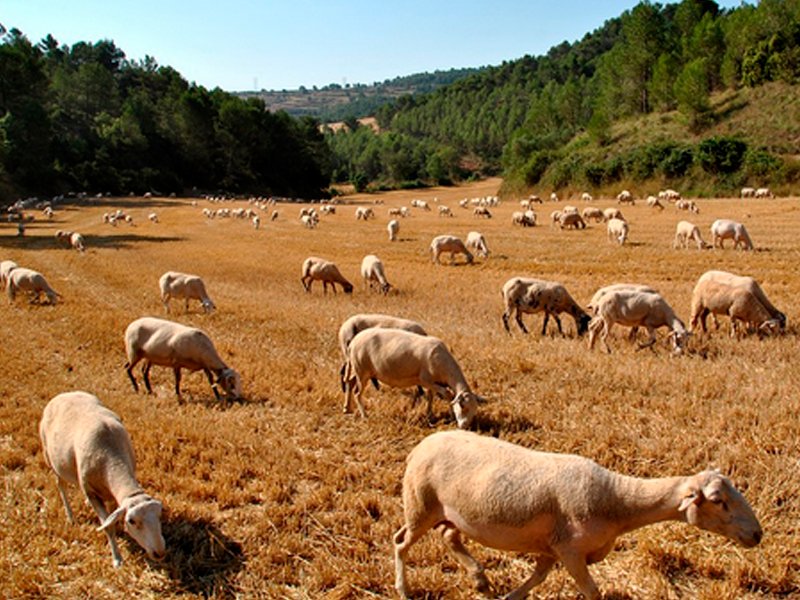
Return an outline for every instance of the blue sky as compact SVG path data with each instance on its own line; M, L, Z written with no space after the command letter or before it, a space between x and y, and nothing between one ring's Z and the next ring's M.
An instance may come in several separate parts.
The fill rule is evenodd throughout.
M110 39L132 60L152 56L161 65L171 65L187 79L209 88L219 87L228 91L260 89L295 89L301 86L374 82L419 72L499 64L528 54L537 56L565 40L572 42L638 3L632 0L479 0L401 0L194 0L190 2L167 0L3 0L0 21L6 28L18 27L32 42L37 42L50 32L62 45ZM739 6L739 0L718 1L721 7Z

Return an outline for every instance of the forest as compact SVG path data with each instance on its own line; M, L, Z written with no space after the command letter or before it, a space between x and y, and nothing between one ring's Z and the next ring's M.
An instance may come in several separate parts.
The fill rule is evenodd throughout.
M178 72L150 57L131 61L111 40L62 45L51 35L35 44L13 27L0 38L0 196L6 199L22 195L84 190L114 193L215 191L314 198L328 195L332 184L351 183L359 191L419 187L499 174L504 177L504 193L542 187L596 190L645 183L678 186L699 195L728 193L747 183L784 188L800 180L797 85L800 74L800 0L765 0L724 11L714 0L686 0L672 4L642 2L573 43L563 42L541 56L527 56L470 73L443 73L458 79L429 93L407 94L374 109L380 131L358 125L354 113L337 132L323 127L319 115L294 117L281 110L269 110L262 99L237 95L188 83Z

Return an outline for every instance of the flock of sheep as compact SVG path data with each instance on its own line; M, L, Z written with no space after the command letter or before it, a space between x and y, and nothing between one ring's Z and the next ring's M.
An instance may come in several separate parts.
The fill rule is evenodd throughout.
M601 596L586 566L606 557L619 534L663 520L683 521L752 547L760 542L762 530L748 503L727 478L715 471L661 479L640 479L611 472L584 457L537 452L503 441L465 431L447 431L428 436L409 453L402 489L405 522L394 536L395 586L401 598L409 597L405 565L409 548L429 530L441 526L445 544L483 591L490 588L482 567L466 550L461 535L492 548L536 554L535 572L506 598L522 599L560 560L587 599ZM146 493L136 480L133 446L121 420L94 396L82 391L57 394L44 409L39 431L46 462L53 469L68 518L73 519L64 484L78 485L96 512L109 541L115 567L123 562L114 535L117 520L154 561L164 558L167 549L161 531L161 503ZM458 429L470 429L484 400L472 391L463 371L443 341L427 334L421 323L384 314L356 314L339 327L338 338L343 362L340 373L344 412L351 412L353 398L362 417L366 415L362 396L369 384L415 389L415 399L424 394L430 419L434 394L449 401ZM614 325L630 326L632 340L641 326L649 333L643 348L656 343L656 329L667 326L674 353L684 353L690 332L657 289L641 284L614 284L599 288L584 310L560 282L515 276L504 283L502 323L508 332L512 315L522 331L527 333L522 314L544 312L543 335L551 316L562 333L561 313L572 316L578 336L588 332L590 349L599 335L609 353L608 337ZM182 369L204 372L217 399L242 397L241 376L222 360L206 332L164 319L146 317L131 321L125 332L126 372L135 391L139 388L133 369L140 362L145 389L152 394L149 372L153 365L173 368L178 402ZM706 316L729 316L732 335L749 330L785 330L786 316L772 305L755 279L712 269L698 279L691 298L691 330L706 329ZM171 300L196 300L207 314L216 309L200 276L170 271L159 279L161 300L168 314ZM0 280L12 302L19 290L38 300L42 293L52 305L59 296L39 273L4 260L0 265ZM617 208L602 211L567 207L551 218L560 228L585 228L586 219L605 220L609 238L623 245L628 235L628 223ZM431 261L438 264L441 254L463 255L467 263L491 256L484 235L473 230L464 242L454 235L437 235L429 245ZM312 255L302 263L301 282L307 293L315 281L350 294L354 288L333 262ZM387 295L391 289L382 260L371 253L360 264L365 286ZM729 238L748 249L754 247L742 224L720 219L711 227L714 246ZM707 248L696 225L681 220L675 237L674 246ZM536 226L536 214L530 207L540 200L533 196L523 202L524 211L511 217L515 225ZM489 210L500 202L492 198L458 203L464 208L474 205L474 217L491 218ZM55 238L69 248L85 249L81 234L59 231ZM680 202L680 195L668 190L647 205L664 209L659 200ZM312 209L299 216L304 226L315 228L320 215ZM357 207L356 218L367 221L374 218L373 208ZM392 218L388 227L390 241L396 241L400 222ZM388 211L390 217L406 218L410 213L405 207ZM633 195L621 192L617 202L633 204ZM413 208L431 210L426 201L414 200ZM453 212L440 205L438 214L448 218ZM698 211L694 202L679 210ZM321 213L335 213L333 206Z

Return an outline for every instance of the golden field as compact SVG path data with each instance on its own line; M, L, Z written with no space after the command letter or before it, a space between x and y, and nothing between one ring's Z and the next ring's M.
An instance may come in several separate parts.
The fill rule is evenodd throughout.
M336 333L342 320L357 312L384 312L417 320L450 346L474 390L488 399L478 416L478 430L536 449L581 454L619 472L646 477L686 474L717 466L743 490L763 525L764 540L748 551L727 540L680 523L659 524L622 536L606 560L590 568L606 598L800 598L800 369L797 322L800 291L800 205L797 200L699 199L700 215L688 215L669 205L661 214L639 203L622 209L632 226L628 245L609 244L602 223L580 231L561 231L548 225L548 213L565 202L537 207L541 225L530 229L512 227L509 217L519 204L508 198L486 221L459 207L457 200L496 193L499 179L468 186L350 197L315 230L304 230L297 218L300 204L278 204L280 218L255 230L248 221L203 218L201 208L220 206L183 199L102 198L63 207L49 223L38 218L19 239L14 225L0 224L0 257L40 271L65 299L54 307L0 301L0 468L0 596L7 598L393 598L392 535L402 523L400 491L406 453L429 432L455 427L445 401L434 403L435 425L428 426L422 403L412 408L408 392L386 388L366 391L368 418L342 413ZM780 337L729 339L727 325L708 336L693 336L687 356L672 357L665 342L640 352L617 327L611 356L575 337L573 319L563 314L566 335L539 335L543 315L525 316L532 334L503 330L501 286L516 274L561 281L582 306L600 286L620 281L646 283L658 288L687 324L692 287L699 276L712 267L754 276L790 323ZM43 406L58 392L88 390L121 416L133 438L142 487L165 504L163 526L169 554L163 563L151 563L131 539L121 535L122 569L113 569L107 541L77 488L69 490L77 524L68 524L53 477L44 464L36 430ZM124 371L123 331L129 322L143 315L164 316L157 279L167 269L202 275L219 310L204 316L195 302L187 315L174 301L172 319L207 330L225 361L243 375L245 400L231 405L217 404L202 373L183 374L184 405L176 403L171 370L155 367L151 374L155 395L135 394ZM419 598L475 598L471 582L432 531L410 551L409 584ZM708 242L708 225L720 216L745 222L757 251L671 249L676 222L685 218L698 224ZM427 247L435 234L483 231L493 255L470 266L431 265ZM500 595L518 586L531 573L532 559L470 545ZM318 282L307 295L300 284L300 265L309 254L334 260L356 287L353 295L323 293ZM363 255L380 255L395 290L386 297L365 290L358 274ZM412 198L427 199L435 210L402 219L399 242L387 241L387 208L409 204ZM559 566L532 595L542 598L577 598L577 587ZM53 235L58 228L82 232L89 247L84 254L57 247ZM102 214L119 207L133 215L136 226L102 224ZM377 203L375 221L355 222L353 203ZM454 218L437 217L433 198L453 209ZM160 223L147 222L149 211L158 212ZM616 204L597 199L600 208Z

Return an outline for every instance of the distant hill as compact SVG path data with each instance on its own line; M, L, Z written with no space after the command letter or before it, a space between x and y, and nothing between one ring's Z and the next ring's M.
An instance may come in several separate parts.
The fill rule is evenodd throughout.
M378 107L407 95L413 96L428 93L469 76L483 71L487 67L475 68L452 69L444 71L438 70L432 73L421 73L388 79L381 83L377 82L371 85L361 84L332 84L319 88L314 87L309 89L302 86L296 90L290 90L250 92L240 92L235 95L244 98L257 97L264 101L268 110L274 112L282 110L293 116L314 116L325 122L333 122L373 115Z

